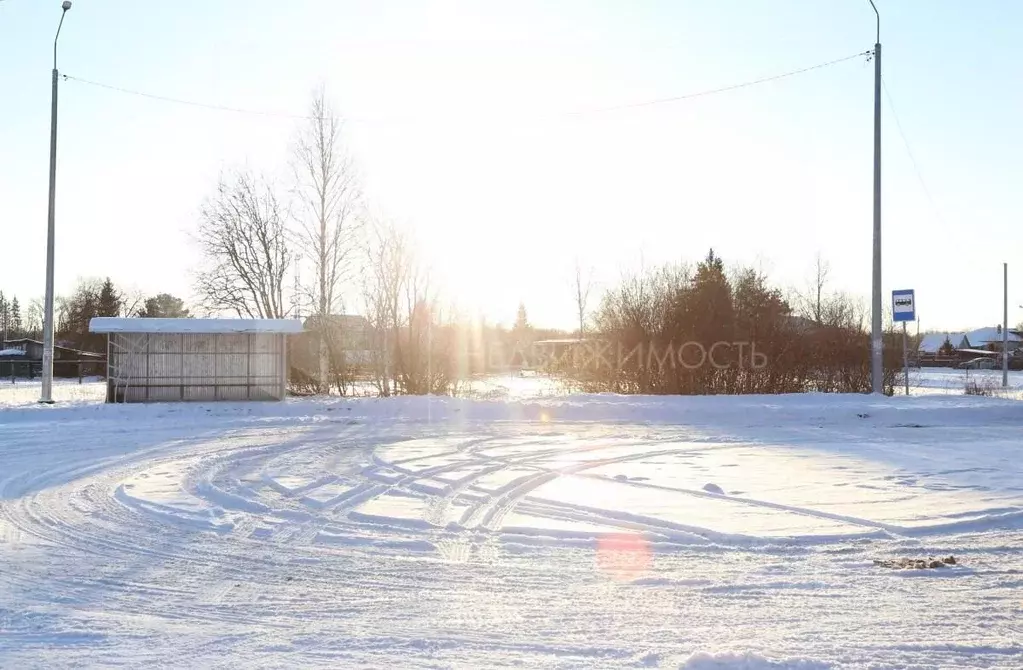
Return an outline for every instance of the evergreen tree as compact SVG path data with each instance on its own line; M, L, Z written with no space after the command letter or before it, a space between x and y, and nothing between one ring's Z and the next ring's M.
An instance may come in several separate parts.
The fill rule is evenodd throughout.
M145 318L188 318L191 316L189 310L185 308L182 299L166 293L162 293L145 300L143 309L139 312L139 316Z
M6 339L9 335L9 306L1 290L0 292L0 339Z
M715 255L713 248L710 248L707 257L699 265L698 271L709 272L714 272L723 275L724 268L722 259Z
M105 344L105 337L100 334L90 333L89 328L92 318L103 316L118 316L121 309L121 298L110 280L86 279L80 281L73 295L65 299L58 299L57 322L56 333L59 340L74 348L97 352L102 351Z
M109 277L103 283L99 294L96 315L102 317L115 317L120 316L122 305L122 295L117 291Z
M514 331L523 332L530 328L527 317L526 309L523 303L520 302L517 313L516 321L514 327Z
M12 338L21 337L23 330L23 325L19 301L16 296L14 296L9 307L10 315L10 323L8 337Z
M695 341L701 343L706 350L720 342L731 342L735 334L735 317L732 288L725 274L723 262L711 249L706 259L698 265L688 303L691 317L691 331Z
M732 290L724 271L723 261L711 249L706 259L698 265L693 287L694 313L698 323L704 326L701 330L706 334L730 336L733 317L732 298Z

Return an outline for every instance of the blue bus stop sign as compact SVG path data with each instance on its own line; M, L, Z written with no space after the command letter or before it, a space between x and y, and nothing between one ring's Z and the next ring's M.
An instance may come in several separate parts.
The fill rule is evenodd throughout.
M915 309L915 301L914 290L910 289L908 290L894 290L892 293L892 300L893 320L896 322L906 322L916 320Z

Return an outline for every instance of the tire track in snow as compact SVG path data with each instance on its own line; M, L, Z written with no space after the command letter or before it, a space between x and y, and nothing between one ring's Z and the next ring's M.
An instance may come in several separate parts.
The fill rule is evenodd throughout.
M100 474L83 480L68 474L68 469L60 468L35 474L30 483L68 479L68 483L41 490L0 506L0 513L7 522L24 533L64 550L104 555L142 555L165 560L181 560L196 562L207 560L205 555L195 555L155 540L151 522L162 525L161 515L137 506L125 505L116 495L126 478L161 467L173 466L183 461L178 455L152 460L143 460L118 468L108 469ZM186 470L184 488L221 503L227 502L227 508L246 507L245 500L238 504L230 494L210 484L205 487L186 483L190 481L202 481L211 464L215 473L223 466L254 459L281 449L280 443L234 446L230 443L236 438L264 440L274 435L257 431L252 433L224 436L191 452L187 460L194 461ZM71 471L86 473L96 470L94 463Z
M680 451L676 448L639 452L610 458L590 460L550 470L544 470L514 480L497 491L495 496L485 500L468 512L465 518L467 527L481 527L486 530L498 530L501 522L520 502L536 489L563 475L574 474L598 467L675 453ZM631 445L614 444L601 447L590 447L584 451L590 451L602 448L618 447ZM528 461L519 461L518 464L537 465Z
M303 444L224 445L229 438L188 454L195 460L186 469L185 488L214 509L226 509L237 534L263 548L263 562L295 545L316 545L316 535L328 524L344 518L348 529L356 532L351 541L358 545L358 533L373 529L374 523L346 518L363 503L398 490L423 498L422 480L459 470L476 470L447 486L442 495L424 494L428 502L426 520L439 527L456 501L470 503L461 520L465 530L485 533L488 537L499 531L507 515L534 490L564 474L614 463L677 452L680 447L650 451L650 441L602 437L598 441L584 440L577 435L552 447L498 456L481 452L498 439L511 450L532 445L533 434L486 436L468 440L456 450L441 453L471 457L413 471L374 457L374 435L360 436L359 429L345 428L325 446L309 439ZM146 461L128 470L116 469L104 475L114 486L79 505L95 518L83 528L74 519L44 519L47 510L61 509L61 503L49 501L41 506L41 517L32 520L31 511L25 513L33 527L50 529L39 534L70 549L99 553L120 552L141 554L165 560L206 561L210 557L201 547L183 551L125 530L140 526L137 517L147 517L160 525L175 519L160 519L161 508L125 505L123 495L118 502L117 487L132 472L179 463L175 458ZM262 466L259 481L266 481L267 462L284 472L292 461L309 465L344 450L355 460L368 453L372 462L361 467L354 479L361 482L311 511L296 498L339 479L335 473L320 475L298 487L266 486L278 495L283 508L242 481ZM471 535L468 542L445 533L438 537L426 530L425 536L439 546L449 546L454 557L463 559L467 553L496 554L496 548ZM637 447L638 452L613 458L588 460L551 470L543 467L548 458L623 447ZM479 489L479 495L466 495L484 477L517 466L539 468L533 473L516 479L491 493ZM399 478L392 482L378 482L370 478L382 468L398 470ZM396 529L389 525L381 530L385 535L399 532L411 537L424 537L423 529ZM260 518L277 520L270 535L256 535ZM399 461L403 465L439 456L432 454ZM59 528L79 525L72 539ZM605 525L620 525L622 520L604 519ZM348 444L352 433L356 434L355 444ZM188 527L188 518L179 519Z
M445 527L449 509L486 476L516 466L530 466L553 456L570 455L614 448L650 446L647 442L602 439L596 442L587 441L580 444L558 444L549 448L501 457L478 453L474 458L413 470L401 466L420 461L485 450L495 438L489 436L470 440L457 449L389 462L374 455L372 464L362 469L360 476L371 477L383 469L394 470L402 474L396 481L389 483L364 482L323 505L325 509L359 526L380 526L362 519L354 520L349 516L362 504L397 490L416 496L425 495L428 502L424 520L435 527ZM528 492L559 476L561 472L598 466L622 460L622 458L587 461L555 471L541 469L536 473L518 479L489 494L483 491L469 500L469 506L459 519L458 525L467 530L492 532L498 530L505 517ZM432 540L440 553L452 560L465 561L471 555L488 554L495 557L498 550L474 539L440 537ZM440 496L423 492L423 487L415 485L423 480L465 469L473 470L470 474L447 486ZM630 459L675 452L675 448L654 452L644 451L625 457ZM517 437L518 443L528 445L531 435ZM510 441L507 437L501 436L501 441ZM519 446L512 442L506 446ZM389 525L388 532L395 532Z
M449 486L441 497L432 496L426 512L426 520L435 526L442 527L447 525L451 509L459 498L482 478L488 475L503 470L509 466L504 462L493 462L488 464L484 461L480 469L458 480ZM464 526L461 518L457 523Z
M736 505L776 511L828 521L833 521L866 528L883 536L896 538L924 537L928 535L991 529L1014 530L1023 528L1023 511L1016 508L1000 508L996 510L978 510L967 519L917 526L905 526L881 522L854 516L827 512L810 508L738 496L716 494L701 490L668 487L650 483L630 481L628 485L709 500L725 505ZM579 476L597 479L607 479L601 475L581 474ZM807 538L819 537L812 535Z
M463 514L458 524L467 530L475 531L471 538L453 554L455 560L468 560L473 557L485 562L495 560L500 552L495 533L499 532L505 519L530 493L561 476L611 464L675 453L677 448L634 453L612 458L590 460L555 469L542 469L515 479L474 503ZM583 445L575 449L560 448L535 452L515 458L510 458L501 465L513 465L539 468L539 463L553 455L568 455L627 446L643 447L649 444L614 441L609 443ZM463 483L462 490L479 480L486 473L479 473ZM621 526L621 519L605 518L604 525ZM628 526L637 527L636 522L628 522ZM498 471L505 468L496 466L492 471Z
M222 625L267 625L267 610L278 612L273 628L302 623L303 617L318 615L332 601L314 594L329 594L335 575L344 570L347 588L373 588L378 593L405 593L416 578L403 561L398 570L389 570L374 562L372 570L350 571L353 556L360 561L403 552L394 546L354 543L351 549L295 546L310 543L324 516L305 512L308 525L291 510L278 507L265 491L246 485L248 470L269 458L307 463L342 449L350 449L355 461L376 445L376 435L345 435L328 448L313 448L300 444L239 444L247 435L240 434L154 458L150 454L115 464L85 465L82 477L68 477L66 467L32 475L40 481L50 478L62 483L46 487L29 482L38 491L0 505L0 513L15 529L47 542L50 564L62 561L73 568L66 579L58 580L44 571L26 571L0 579L20 592L32 590L34 575L47 575L48 588L82 595L83 600L101 599L125 615L153 616L145 577L155 569L182 583L180 590L152 590L162 603L158 617ZM175 508L147 502L143 491L140 505L129 499L123 484L132 477L161 468L180 472L182 489L214 507L225 508L236 532L220 535L172 516ZM346 492L341 512L398 486L412 492L418 479L467 466L463 461L404 475L394 484L365 481L354 494ZM266 539L249 537L258 520L266 516L284 520L284 532ZM86 572L89 561L80 560L83 555L97 556L108 566L105 577ZM282 571L295 579L287 586L261 583ZM247 594L238 584L260 583L259 592ZM480 459L496 471L509 466L506 462ZM467 558L468 547L456 535L458 550ZM272 434L256 432L248 437L276 439ZM422 531L405 531L413 537L423 537ZM142 565L146 572L131 576ZM435 585L444 589L446 578ZM305 556L311 563L295 562ZM493 589L506 589L497 582Z
M413 486L417 481L468 468L489 461L456 461L418 470L410 470L398 467L398 464L404 464L431 458L444 457L472 451L472 446L488 443L491 437L471 439L464 446L468 448L391 462L385 461L374 456L374 464L363 469L362 476L370 476L378 472L380 468L388 468L400 473L400 477L392 483L382 484L368 482L357 486L359 490L356 495L342 494L336 504L327 507L333 512L346 515L362 504L374 498L385 495L395 489L417 494ZM480 475L474 474L468 479L475 480ZM501 464L497 469L503 468L506 464ZM466 487L472 482L468 481L464 483Z
M736 496L718 494L700 490L669 487L643 482L628 482L629 485L641 488L648 488L682 495L710 500L724 504L733 504L785 512L824 520L835 521L868 528L897 535L906 534L907 528L852 516L831 513L800 507ZM607 479L599 475L579 474L583 477L599 479Z
M477 470L454 484L434 505L444 514L464 492L478 484L483 477L514 466L541 467L538 463L552 456L571 455L627 446L640 446L644 443L629 441L612 441L610 442L586 443L575 446L560 446L502 458L494 457L485 457L474 462L465 463L463 469L476 466ZM506 494L509 487L520 480L514 481L489 494L482 491L462 515L458 525L469 528L474 528L481 515L487 515L487 508L493 504L493 496ZM438 512L435 508L432 515L439 516ZM602 463L612 462L605 459ZM508 513L500 514L501 518Z
M296 545L310 545L323 525L302 501L303 494L339 480L339 474L321 475L298 487L285 487L266 473L268 466L277 469L299 457L308 460L331 460L337 466L342 453L354 459L371 452L376 445L359 434L363 431L357 423L343 422L338 430L330 429L330 438L325 444L317 442L312 436L303 435L303 443L287 448L272 444L265 452L254 451L243 454L228 454L214 463L206 462L197 472L192 485L198 495L215 506L241 513L240 533L256 541L267 540L279 551L282 547ZM242 484L241 477L246 474L279 496L269 501L249 485ZM269 538L255 535L261 525L261 521L274 521L272 528L276 529ZM274 455L268 459L262 458L266 453ZM225 481L228 486L219 485L219 481ZM255 463L257 468L245 470Z
M282 509L240 482L238 473L254 464L265 464L267 456L283 470L293 460L307 461L353 447L344 443L352 429L347 428L327 446L264 444L238 448L216 446L187 468L187 488L215 508L228 510L237 532L251 539L279 551L289 546L313 544L324 521L297 504ZM551 457L626 446L649 447L649 443L607 438L598 442L568 443L499 458L488 454L403 473L394 483L365 481L322 505L324 516L343 518L363 503L396 489L418 495L423 491L415 485L420 480L474 467L476 471L449 486L442 496L430 495L427 519L439 526L449 508L484 477L511 467L535 464ZM677 448L659 452L643 451L623 457L588 461L555 471L541 470L492 492L469 498L470 507L461 518L467 529L492 533L500 529L504 519L529 492L565 473L620 461L674 452ZM89 551L88 543L95 541L92 552L140 552L164 559L205 560L133 538L119 543L116 530L131 527L130 521L109 508L108 499L86 503L92 514L105 520L106 527L96 534L80 532L65 546ZM288 500L336 480L334 475L324 475L299 487L270 487ZM456 450L442 454L471 454L486 449L496 438L492 435L468 440ZM278 519L271 536L254 537L259 517ZM509 447L530 446L531 434L497 438ZM394 468L393 464L376 462L361 468L359 475L366 478L383 467ZM360 453L372 452L376 445L362 441L355 448ZM138 505L130 512L158 517L153 510ZM437 457L438 453L400 461L404 464ZM39 518L35 526L60 527L60 520L47 523ZM351 525L365 528L374 524L348 520ZM422 538L423 532L405 529L404 533ZM473 540L467 546L478 552L481 545ZM145 463L151 469L161 465L161 460ZM59 542L54 532L45 536ZM396 530L389 526L384 532L392 534ZM45 505L52 509L60 505ZM465 546L460 540L454 544Z

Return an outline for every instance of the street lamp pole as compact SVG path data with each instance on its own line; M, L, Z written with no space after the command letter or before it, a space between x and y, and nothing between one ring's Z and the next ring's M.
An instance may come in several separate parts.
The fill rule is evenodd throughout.
M881 90L882 86L881 71L880 19L874 0L869 0L877 18L877 31L873 57L875 67L874 96L874 160L873 183L873 254L872 297L871 370L872 392L876 394L883 394L883 360L881 266Z
M58 93L57 42L65 14L71 7L71 0L65 0L62 4L62 13L54 41L53 56L51 107L48 224L47 237L45 302L44 309L42 389L40 402L49 404L53 402L52 395L54 341L54 262L55 236L55 196Z

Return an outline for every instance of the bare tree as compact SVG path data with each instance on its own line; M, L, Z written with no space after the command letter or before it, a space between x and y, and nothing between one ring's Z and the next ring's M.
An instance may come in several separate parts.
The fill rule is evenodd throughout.
M43 326L44 305L43 298L36 297L30 300L29 304L24 317L23 329L33 337L41 337L41 333Z
M459 333L457 325L450 320L446 322L439 304L438 294L427 269L416 255L414 242L408 234L390 223L374 225L368 249L363 288L366 316L370 323L374 378L380 395L451 393L467 368L459 354Z
M434 393L442 390L438 386L444 386L443 358L439 357L435 360L439 311L429 272L422 268L414 261L409 265L404 286L400 326L396 329L395 346L395 377L402 393L418 395Z
M852 328L857 329L861 327L864 315L862 305L853 297L843 292L833 292L829 290L830 264L818 253L805 289L794 291L791 299L797 313L817 326Z
M402 324L402 293L413 270L412 248L408 239L397 227L388 222L375 225L366 248L366 270L363 276L363 296L367 318L371 327L374 375L380 395L389 396L395 392L394 381L394 349L397 332Z
M214 196L208 199L202 209L197 238L205 264L204 270L197 274L195 287L206 309L213 312L230 311L241 317L260 318L284 318L286 309L283 296L285 277L292 259L288 245L286 227L287 213L283 211L271 185L244 172L240 172L229 178L221 178Z
M132 287L122 293L121 298L122 301L121 314L126 317L134 317L138 316L145 311L146 297L144 293L137 287Z
M314 284L305 290L319 319L319 366L321 393L327 388L329 360L328 349L330 314L341 306L342 284L350 275L358 251L359 215L362 195L353 161L343 142L341 120L327 101L325 91L321 88L314 96L311 103L308 123L301 131L294 147L293 166L296 182L296 195L302 206L297 235L300 248L305 256L311 259L314 269Z
M583 339L585 324L585 316L591 288L591 272L588 271L584 274L577 257L575 264L574 289L575 295L575 299L579 324L579 338Z
M794 301L800 314L817 325L824 325L827 308L827 285L830 272L830 264L818 253L815 258L815 263L812 269L812 274L807 283L806 289L795 291Z

